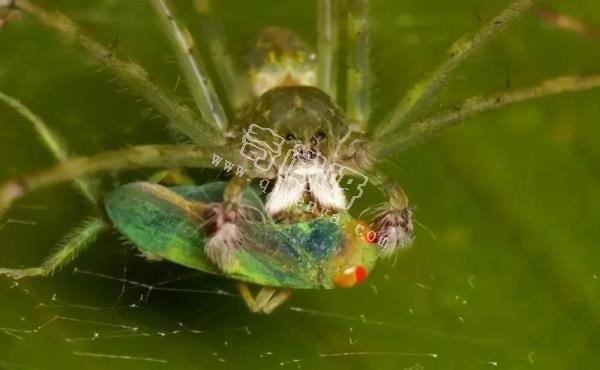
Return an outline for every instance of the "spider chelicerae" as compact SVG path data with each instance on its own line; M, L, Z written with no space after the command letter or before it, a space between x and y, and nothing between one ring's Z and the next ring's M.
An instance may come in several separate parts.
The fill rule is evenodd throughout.
M191 106L153 82L143 68L134 62L121 60L114 51L91 38L72 19L27 0L0 0L0 28L15 20L20 12L34 17L49 28L79 45L166 118L171 128L189 140L187 144L137 146L87 157L68 157L66 150L40 118L15 99L0 93L0 99L15 108L33 123L39 135L60 163L51 168L6 181L0 185L0 212L5 212L13 202L34 190L71 180L94 205L102 202L87 179L95 173L149 168L219 168L222 158L241 169L225 184L209 184L205 187L169 189L157 184L169 170L149 182L133 183L106 196L107 216L97 216L86 221L67 238L60 249L38 267L23 269L0 269L0 273L17 278L50 274L71 260L112 223L151 258L164 258L202 270L264 285L255 298L244 284L240 284L240 293L253 311L270 312L289 297L289 288L349 287L361 281L378 257L393 255L413 242L412 212L402 187L379 170L378 164L394 153L425 140L444 129L490 110L530 99L600 86L600 75L557 77L532 86L467 99L453 106L433 111L427 109L432 96L444 86L457 68L532 7L534 0L515 0L477 30L458 39L449 49L446 58L439 66L406 92L392 112L382 122L371 122L368 0L318 0L318 43L316 51L295 32L273 26L258 32L245 74L225 48L225 39L212 18L209 0L195 3L204 20L208 51L224 94L218 95L189 32L176 15L173 5L169 0L149 0L177 58L183 76L195 104ZM197 257L172 256L186 249L178 245L165 251L143 238L138 229L171 237L181 231L172 225L174 219L178 226L194 222L202 235ZM355 178L364 178L381 190L387 200L366 212L365 224L347 215L352 187L360 182ZM269 180L267 199L261 200L248 185ZM351 232L339 231L340 217L342 224L353 226ZM195 238L184 232L187 244L194 244ZM313 273L315 278L302 280L298 275ZM333 229L318 222L335 220ZM140 222L150 213L155 218Z

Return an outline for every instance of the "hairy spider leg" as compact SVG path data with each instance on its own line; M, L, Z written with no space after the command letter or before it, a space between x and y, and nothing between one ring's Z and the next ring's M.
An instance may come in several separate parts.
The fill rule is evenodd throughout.
M16 279L25 277L49 275L74 259L85 249L92 244L101 233L110 227L102 218L94 217L85 221L79 226L68 233L57 249L38 267L19 269L0 268L0 275L6 275ZM42 143L60 163L68 159L68 150L65 144L50 130L42 119L19 101L0 92L0 100L6 103L13 108L26 119L31 122ZM73 178L73 183L82 195L94 205L98 204L97 194L87 178Z
M414 121L401 130L399 134L394 136L394 139L378 147L376 156L381 157L388 156L429 139L442 131L486 112L514 104L539 98L570 92L584 91L595 88L600 88L600 73L580 76L564 76L546 80L536 85L484 96L476 96L468 98L454 106L450 107L423 119Z
M27 0L15 0L15 7L37 18L40 22L68 39L78 43L92 56L105 67L110 70L137 94L143 97L156 109L169 120L169 125L195 142L201 144L209 142L216 146L225 142L224 135L204 120L192 109L185 104L179 99L151 81L145 69L138 64L130 61L126 62L116 57L114 50L105 47L84 33L75 22L62 13L47 10Z
M338 0L318 0L317 19L317 26L318 42L317 47L318 59L317 86L335 100L338 101L337 83L339 42L338 33L339 35L339 17Z
M239 219L245 216L242 203L242 196L249 183L250 178L243 176L234 176L228 181L223 194L223 202L214 206L213 210L216 220L213 233L205 247L205 252L209 259L218 266L223 271L228 271L233 254L239 249L245 247L241 237L242 233L239 227Z
M371 112L370 92L371 82L370 54L369 15L369 0L349 0L347 4L348 8L347 15L346 34L348 40L346 66L346 113L352 124L355 131L365 134L368 129ZM372 229L377 237L374 241L382 246L381 255L388 256L400 249L412 244L413 238L412 213L409 207L409 201L403 189L396 183L377 170L370 170L369 175L370 181L386 196L387 200L384 204L379 206L371 221Z
M101 218L94 217L85 221L79 226L72 230L59 245L57 249L39 266L30 268L18 269L0 268L0 275L5 275L15 279L20 279L25 277L42 276L48 276L66 264L74 260L79 254L93 243L102 232L107 230L111 227Z
M15 279L20 279L25 277L42 276L46 276L50 275L75 259L79 254L90 246L97 238L102 233L111 229L111 225L101 217L91 217L67 234L56 250L38 267L19 269L0 268L0 275L6 275ZM168 178L172 182L179 185L190 180L187 177L179 173L168 170L158 172L152 176L150 181L158 183Z
M119 150L104 152L93 156L70 158L59 164L41 171L28 174L6 181L0 185L0 216L13 202L29 193L48 186L105 171L118 171L148 168L176 168L181 167L204 168L214 168L216 164L212 163L212 155L230 155L232 151L227 145L220 148L202 148L196 145L190 144L182 145L141 145Z
M512 23L520 18L522 14L531 8L536 0L516 0L472 34L465 34L452 44L447 53L447 59L440 64L435 70L408 90L393 111L389 118L380 123L373 130L372 134L373 140L379 143L396 134L398 129L419 110L430 97L443 87L455 70L496 36L504 30Z
M369 242L376 243L381 247L380 256L387 257L395 254L398 250L406 248L410 246L414 240L413 230L412 211L410 207L408 198L403 190L396 180L390 178L376 169L369 171L369 178L372 184L376 186L378 190L384 194L387 200L383 203L371 208L362 213L370 214L371 230L374 232L373 241L367 236Z
M172 3L168 0L150 0L160 21L163 31L167 36L173 48L180 67L194 101L204 120L216 130L223 132L227 130L228 122L224 108L208 75L206 68L197 51L193 38L188 30L177 18L174 12Z
M110 225L100 217L91 217L67 234L59 246L40 266L29 268L20 269L0 268L0 275L6 275L16 279L27 277L51 275L55 271L76 258L80 253L91 245L103 231L110 230ZM32 123L42 142L62 165L69 161L67 147L47 126L41 118L20 102L0 92L0 101L4 101ZM83 196L93 204L98 206L98 197L92 189L88 179L74 175L71 179ZM162 180L169 172L164 170L153 177L158 181Z

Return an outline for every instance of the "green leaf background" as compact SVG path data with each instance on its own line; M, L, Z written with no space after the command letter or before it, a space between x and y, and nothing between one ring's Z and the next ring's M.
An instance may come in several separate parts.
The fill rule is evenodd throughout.
M269 317L249 314L240 299L218 295L157 291L140 303L137 296L147 291L129 286L114 309L122 283L73 272L70 266L53 277L13 282L0 278L0 369L196 369L211 368L398 369L593 369L600 361L600 229L596 223L600 215L600 91L590 91L525 103L473 119L425 143L397 155L383 166L406 188L418 223L414 247L394 260L382 262L362 286L349 290L296 292L288 304ZM24 102L62 136L74 153L87 154L142 143L158 143L170 140L162 119L126 91L76 46L68 44L27 16L0 32L0 89ZM405 1L373 0L372 15L375 119L383 119L407 88L440 62L448 45L505 6L507 0ZM433 107L449 104L468 96L531 84L549 77L599 71L600 41L553 28L532 12L460 68L448 86L431 101ZM141 62L164 87L174 88L179 73L148 4L140 1L44 1L45 5L66 12L107 45L114 42L117 54ZM4 267L29 266L40 262L58 240L92 210L70 186L64 185L30 195L11 210L0 232L0 264ZM310 40L315 40L315 6L311 1L246 1L222 0L217 7L233 51L241 55L258 29L277 24L297 30ZM103 238L74 264L79 268L121 278L127 266L127 278L152 284L191 272L168 264L144 262L112 235ZM0 179L52 165L52 159L39 144L27 122L6 106L0 106ZM548 1L547 6L600 26L600 2L592 0ZM231 281L201 275L177 283L176 287L234 290ZM147 174L132 173L105 177L103 189ZM33 333L13 332L22 339L7 334L2 328L33 329L56 316L66 316ZM192 9L183 17L199 40L202 34ZM136 326L149 337L121 328L96 325L90 321ZM381 199L373 188L359 204L364 207ZM89 353L139 357L134 359L90 357ZM211 181L217 174L205 170L195 175ZM186 328L203 329L203 333L190 333ZM89 340L95 332L102 333L96 340ZM168 360L150 363L149 358Z

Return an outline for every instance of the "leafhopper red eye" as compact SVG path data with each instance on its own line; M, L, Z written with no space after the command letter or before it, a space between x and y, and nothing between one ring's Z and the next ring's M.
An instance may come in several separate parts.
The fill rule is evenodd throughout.
M334 277L334 283L337 287L344 288L349 288L364 281L367 275L367 271L363 266L357 265L345 269Z

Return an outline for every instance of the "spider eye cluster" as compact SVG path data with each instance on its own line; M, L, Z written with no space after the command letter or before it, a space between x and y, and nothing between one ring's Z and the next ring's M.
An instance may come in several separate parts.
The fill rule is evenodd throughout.
M325 141L327 137L326 133L322 131L319 131L310 137L310 144L314 146L318 145L324 141ZM287 133L285 136L285 140L289 143L296 141L297 139L296 135L292 133Z

